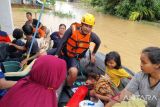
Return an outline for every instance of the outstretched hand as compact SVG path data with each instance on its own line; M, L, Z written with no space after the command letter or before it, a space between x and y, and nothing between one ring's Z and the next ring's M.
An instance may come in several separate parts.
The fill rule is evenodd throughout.
M20 66L21 65L22 68L26 63L27 65L28 60L26 59L25 59L21 62Z

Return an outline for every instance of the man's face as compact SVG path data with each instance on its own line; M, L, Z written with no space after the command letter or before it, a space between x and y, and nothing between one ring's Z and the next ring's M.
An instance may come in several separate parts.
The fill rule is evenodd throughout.
M32 20L32 16L30 14L26 14L26 18L29 20Z
M87 34L91 33L92 29L92 27L93 26L89 25L82 23L82 25L81 29L83 34L87 35Z

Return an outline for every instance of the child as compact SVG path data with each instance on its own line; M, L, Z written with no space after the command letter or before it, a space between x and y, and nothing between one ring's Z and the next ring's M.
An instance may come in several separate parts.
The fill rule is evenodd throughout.
M140 58L141 62L140 66L142 71L134 75L134 76L122 92L121 91L120 97L115 98L116 100L120 102L126 100L132 95L138 93L138 96L136 97L142 98L142 99L147 101L147 107L160 107L160 48L158 47L148 47L144 49L143 48ZM111 107L117 102L113 100L112 100L104 107ZM122 107L124 107L123 105Z
M103 101L105 103L107 103L113 95L113 91L109 82L109 79L107 78L104 79L100 76L102 76L102 72L99 72L96 66L94 65L87 65L86 69L87 73L87 79L86 84L88 87L90 91L89 90L90 100L94 101L92 102L97 102L98 100L99 99Z
M121 61L120 56L117 52L114 51L110 52L107 54L106 55L104 63L105 63L106 67L106 73L110 78L112 82L113 82L116 87L120 88L121 79L124 78L131 78L131 76L125 71L126 70L122 68L121 63Z
M27 62L36 58L39 54L39 49L38 44L36 39L34 39L34 42L33 40L33 36L32 38L33 34L33 30L32 26L28 25L24 25L22 28L27 40L26 44L24 45L26 46L19 46L15 44L14 45L13 43L9 45L13 45L15 47L17 47L15 48L23 51L26 51L28 55L28 53L32 42L32 40L33 42L32 48L30 54L30 58L27 58L20 63L23 65L27 63Z
M8 49L9 54L9 58L12 60L22 61L21 60L21 58L24 52L25 51L20 50L15 48L14 46L10 45ZM23 36L23 31L20 29L16 28L15 30L14 28L13 35L14 39L15 38L12 42L12 43L17 45L20 46L25 46L25 44L22 40Z

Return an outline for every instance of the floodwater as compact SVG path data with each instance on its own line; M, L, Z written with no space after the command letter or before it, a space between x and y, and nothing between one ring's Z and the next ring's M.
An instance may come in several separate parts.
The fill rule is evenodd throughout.
M47 13L44 13L42 16L41 22L48 27L51 31L52 32L56 30L58 30L58 26L61 22L62 23L66 24L68 28L69 27L71 23L76 22L74 21L80 22L81 16L85 13L89 12L95 15L96 19L96 23L94 27L93 31L97 33L97 34L100 38L102 43L101 44L100 48L98 51L103 53L105 54L110 51L116 51L120 53L122 61L122 64L135 72L140 71L140 56L141 50L147 47L152 46L160 46L160 27L145 24L137 22L134 22L118 18L113 16L107 15L105 15L101 13L94 12L92 8L88 8L88 6L83 6L79 3L69 2L56 2L55 9L57 11L61 11L64 13L68 13L72 14L73 18L63 18L56 16L53 15L51 11ZM25 13L23 9L17 8L12 8L13 12L13 16L14 26L17 27L21 27L24 23L26 20ZM32 16L35 17L35 15ZM38 19L38 14L37 17Z

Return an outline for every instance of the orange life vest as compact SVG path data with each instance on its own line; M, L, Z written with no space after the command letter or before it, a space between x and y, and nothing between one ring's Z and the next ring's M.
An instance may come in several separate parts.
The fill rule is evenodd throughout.
M41 28L38 28L38 31L40 38L43 37L45 37L46 34L45 33ZM35 30L37 29L33 27L33 32L37 31Z
M67 40L67 54L68 56L74 58L72 57L77 57L89 48L90 44L90 33L86 35L82 35L78 29L81 25L77 23L74 23L71 25L72 29L72 33L71 37Z

